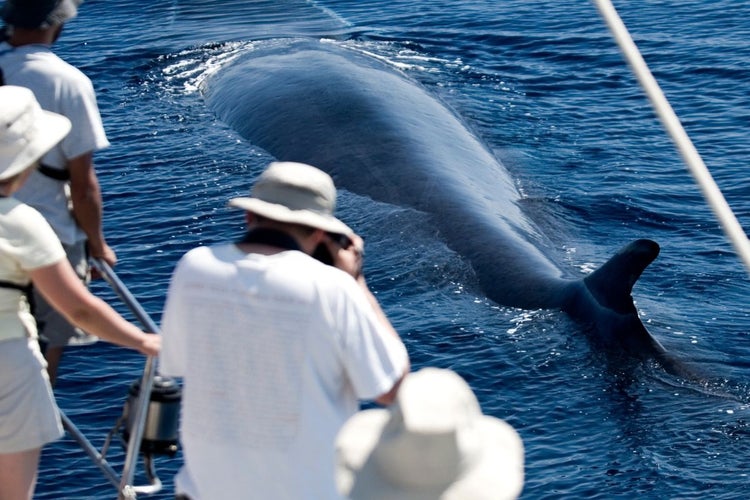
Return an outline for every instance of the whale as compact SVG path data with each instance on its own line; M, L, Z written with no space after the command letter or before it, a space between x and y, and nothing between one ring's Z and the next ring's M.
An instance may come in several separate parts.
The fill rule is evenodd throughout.
M520 208L521 196L508 170L454 110L419 83L381 59L346 46L321 40L299 39L259 46L231 61L205 80L202 87L203 99L217 117L250 143L279 160L311 164L329 173L339 188L379 201L415 209L431 215L442 240L472 266L483 294L499 305L524 309L560 309L582 324L598 346L642 358L653 357L672 370L676 365L660 342L650 334L640 319L632 297L632 288L644 270L659 254L659 244L647 238L629 242L599 268L584 277L553 262L540 229Z

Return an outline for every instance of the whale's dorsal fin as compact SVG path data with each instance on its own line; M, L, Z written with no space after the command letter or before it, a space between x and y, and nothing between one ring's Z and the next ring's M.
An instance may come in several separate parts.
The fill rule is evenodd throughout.
M646 239L639 239L627 245L594 272L584 279L584 283L600 304L605 307L621 313L626 313L634 310L631 294L633 286L644 270L659 255L659 246L656 242Z

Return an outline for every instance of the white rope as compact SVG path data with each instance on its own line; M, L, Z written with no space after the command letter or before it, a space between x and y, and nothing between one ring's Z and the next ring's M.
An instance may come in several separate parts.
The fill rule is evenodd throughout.
M642 87L648 96L655 111L677 147L683 159L702 192L704 197L718 219L726 235L750 273L750 241L730 208L703 161L652 74L615 8L609 0L594 0L600 12Z

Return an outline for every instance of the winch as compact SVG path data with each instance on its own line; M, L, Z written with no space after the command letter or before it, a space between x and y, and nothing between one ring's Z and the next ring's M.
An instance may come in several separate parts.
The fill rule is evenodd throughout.
M179 436L179 418L182 389L172 377L154 376L141 443L140 451L145 455L164 455L173 456L177 453ZM123 412L125 423L122 433L123 440L127 443L136 418L136 408L140 391L141 379L132 383L129 389Z

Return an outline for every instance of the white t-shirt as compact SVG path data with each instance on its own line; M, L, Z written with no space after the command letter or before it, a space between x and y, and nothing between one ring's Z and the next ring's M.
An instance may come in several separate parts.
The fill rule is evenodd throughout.
M56 263L65 258L65 253L61 244L49 225L38 211L12 198L0 197L0 280L26 286L29 282L28 271ZM35 338L37 332L35 322L29 311L28 303L23 293L16 289L0 287L0 341L13 338L28 337Z
M334 477L334 437L347 418L358 410L358 400L370 400L388 391L402 373L408 358L404 344L381 325L362 290L349 275L297 251L286 251L273 255L246 254L233 245L194 248L180 260L172 278L162 321L163 347L160 357L160 373L184 378L181 431L185 463L176 480L177 490L198 500L260 498L277 499L337 499Z
M3 41L0 45L0 67L3 72L6 84L26 87L32 90L42 109L62 114L71 120L72 126L70 133L41 159L42 164L62 170L66 169L68 160L109 146L100 115L92 82L83 73L54 54L48 46L37 44L14 47ZM35 171L14 196L40 211L49 222L62 242L68 245L85 239L85 235L77 226L69 208L69 183L50 178Z

